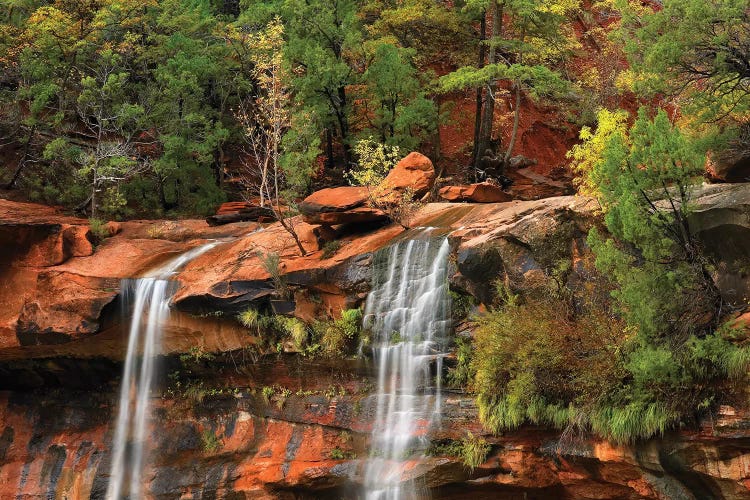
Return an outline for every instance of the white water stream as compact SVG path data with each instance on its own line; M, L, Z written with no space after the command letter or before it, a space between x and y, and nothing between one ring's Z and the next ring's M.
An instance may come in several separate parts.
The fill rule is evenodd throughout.
M126 306L132 304L132 315L120 393L117 419L113 441L109 483L106 495L107 500L118 500L125 498L136 500L143 497L143 482L144 454L150 415L150 393L156 367L156 357L160 351L162 327L168 319L170 300L174 290L173 283L169 279L175 272L190 261L215 246L218 242L212 242L186 252L144 278L123 281L122 292L123 301Z
M371 454L365 469L365 496L367 500L396 500L420 498L424 496L408 478L407 461L419 460L428 444L427 434L430 429L439 424L441 412L441 391L440 378L444 348L451 322L447 276L449 249L448 239L431 237L430 230L426 230L416 238L400 242L375 257L373 288L367 299L365 313L366 324L373 332L374 352L378 370L377 410L371 440Z

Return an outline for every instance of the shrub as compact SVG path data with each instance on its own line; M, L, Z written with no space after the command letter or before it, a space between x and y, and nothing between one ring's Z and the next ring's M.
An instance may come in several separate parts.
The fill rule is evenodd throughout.
M95 218L91 218L89 221L89 227L92 235L97 243L99 243L110 236L110 231L107 225L106 221L99 219Z
M357 158L356 166L346 175L351 185L360 186L376 186L382 183L390 170L395 166L402 157L399 146L391 146L375 142L372 137L367 139L359 140L354 146L354 152Z
M282 331L284 335L291 339L297 349L302 349L307 341L308 333L307 326L300 320L298 318L281 316L277 315L275 318L275 322L278 328Z
M217 451L221 448L222 444L220 440L211 430L207 429L203 431L201 436L202 440L202 448L205 453L213 453Z
M473 355L466 370L470 385L476 393L481 422L493 433L516 428L526 422L562 428L568 425L579 425L581 411L589 411L622 382L625 375L624 361L620 353L625 341L623 324L600 306L594 297L588 297L582 290L577 311L572 315L569 307L561 303L560 297L550 293L548 288L557 286L550 277L533 290L526 290L523 295L514 294L505 286L498 286L500 305L478 318ZM466 348L459 346L459 354L465 355Z
M401 192L394 191L390 192L386 184L371 190L368 203L371 206L380 210L386 214L390 220L397 223L406 229L410 228L412 220L420 208L424 206L423 202L415 199L415 192L412 187L408 187Z
M469 467L472 470L480 465L485 461L491 450L491 446L487 441L482 438L476 437L470 432L467 437L462 440L461 445L461 450L460 455L465 466Z
M491 450L491 446L485 439L476 437L470 431L467 436L459 441L457 440L444 441L440 443L433 443L427 451L427 454L433 456L450 456L460 458L463 464L472 470L485 462Z
M267 404L268 403L269 403L273 397L275 393L275 391L273 387L268 386L264 386L261 391L263 397Z
M590 430L619 444L649 438L689 420L717 404L725 393L742 390L750 363L750 347L737 346L731 327L717 327L722 302L709 273L710 266L687 222L690 211L690 185L703 167L704 159L661 111L652 121L642 110L629 133L622 115L603 115L598 134L586 133L583 145L573 154L586 178L582 186L598 195L609 234L592 229L587 240L595 254L599 276L611 277L611 282L598 289L611 290L611 303L586 287L574 293L565 286L569 266L544 266L549 276L536 283L513 290L509 280L496 282L499 306L479 318L471 367L475 372L472 380L483 424L494 433L530 422L560 428ZM553 255L548 264L560 256Z
M323 251L320 258L324 260L332 258L338 251L342 247L342 242L339 240L334 240L325 243L323 247Z
M455 351L456 357L456 365L448 371L447 379L449 386L457 388L468 388L474 377L474 370L471 363L473 352L473 347L470 339L466 339L461 337L456 337L456 347Z
M289 290L285 278L282 274L280 257L278 253L274 252L263 253L259 252L258 257L264 270L270 275L272 282L277 293L282 298L289 298Z
M349 460L355 458L355 454L351 452L347 452L337 447L332 449L329 453L329 457L334 460Z
M296 317L288 317L280 315L264 315L255 308L251 307L237 315L238 321L246 327L254 331L261 339L263 344L267 346L272 345L274 341L286 338L290 339L297 349L303 349L307 342L309 332L306 324ZM277 341L277 345L282 344Z
M314 335L326 354L330 355L343 354L347 349L347 345L351 346L361 333L361 327L362 313L360 309L349 309L342 311L340 318L335 320L319 321L313 324Z

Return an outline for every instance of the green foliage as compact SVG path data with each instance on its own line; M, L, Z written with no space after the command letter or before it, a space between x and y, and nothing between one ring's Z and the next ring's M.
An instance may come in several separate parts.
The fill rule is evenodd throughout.
M91 233L96 241L100 242L109 237L110 237L110 231L107 225L106 221L100 219L92 218L89 221L89 226Z
M375 49L372 61L363 75L364 81L368 87L370 96L369 105L372 110L371 128L383 143L402 147L406 150L413 150L420 144L421 140L429 137L435 132L437 123L437 110L435 104L425 97L425 93L417 78L417 71L411 61L414 51L400 48L388 43L379 43Z
M279 254L275 252L270 252L264 253L258 252L258 257L264 270L269 274L277 294L282 298L287 298L290 292L285 278L282 273L281 264L281 260Z
M616 135L621 135L625 133L628 114L624 111L611 111L604 109L597 114L597 125L595 131L587 126L583 127L579 136L581 142L573 146L566 156L572 160L571 167L577 175L575 182L580 193L586 195L593 195L597 194L597 188L601 181L598 173L594 173L595 166L601 159L604 151L612 137Z
M473 436L470 432L467 437L462 440L461 445L461 453L460 455L465 466L469 467L472 470L482 464L486 459L491 449L491 445L482 438Z
M354 151L357 161L355 168L350 171L346 175L352 185L359 186L377 186L381 184L389 172L398 162L402 158L401 149L397 146L391 146L376 142L371 138L359 140L354 147Z
M277 327L281 329L287 337L291 339L297 349L302 349L307 341L308 335L308 330L306 325L300 320L297 318L276 315L275 319Z
M451 311L454 318L463 319L467 318L476 306L475 299L471 295L450 290L451 304Z
M338 447L334 447L329 453L329 457L334 460L350 460L356 458L356 454L349 452L345 451Z
M242 324L248 328L252 329L256 329L260 327L262 319L260 312L256 309L251 307L241 312L238 316L238 321Z
M264 386L261 391L261 393L266 402L269 403L274 396L275 394L275 389L272 387L268 386Z
M308 342L309 330L306 324L296 317L290 317L279 315L267 315L263 314L253 307L249 307L237 316L238 321L249 329L254 331L261 341L262 345L269 347L275 345L283 347L280 341L286 339L290 340L297 350L304 350Z
M473 471L477 467L485 462L491 450L491 446L485 439L474 436L470 431L467 436L459 441L453 440L441 443L434 443L427 451L427 455L437 456L441 455L459 457L465 466Z
M215 356L212 353L205 351L203 346L191 346L188 352L180 354L180 361L184 364L189 362L196 363L203 361L209 361L213 360Z
M440 78L440 87L443 92L448 92L480 86L485 82L491 80L512 80L520 82L526 89L531 97L535 98L561 96L567 89L567 84L558 73L544 66L528 66L517 64L510 65L502 64L494 64L478 68L467 66Z
M628 323L642 335L654 338L667 336L683 328L682 341L692 332L708 326L695 316L715 314L716 290L706 270L706 262L698 250L699 246L687 222L690 209L691 185L697 180L706 159L677 128L672 126L664 112L659 112L652 122L642 108L629 136L619 131L608 140L601 157L593 166L589 176L591 185L596 187L599 199L605 212L605 222L609 231L622 245L611 239L602 238L596 230L590 234L589 241L597 255L597 267L613 276L619 285L615 296Z
M315 322L312 327L316 341L321 345L324 352L329 355L338 355L343 354L353 347L355 342L360 336L361 330L362 313L360 309L348 309L342 311L340 318L333 320L320 320Z
M323 251L320 258L324 260L332 258L338 251L342 247L342 242L339 240L335 240L327 242L323 245Z
M474 352L469 367L474 373L471 385L477 396L481 419L486 428L494 432L516 428L526 422L562 427L579 423L624 376L623 360L619 354L625 341L622 335L623 324L611 317L592 296L582 295L579 312L571 316L569 307L549 289L557 286L551 277L546 282L520 296L507 291L507 287L501 287L500 306L477 318Z
M221 439L216 436L214 432L209 429L203 431L201 436L203 452L209 454L214 453L221 449L222 445Z
M596 267L613 281L613 308L594 296L586 298L585 289L572 296L564 288L566 268L548 268L548 281L516 293L506 281L498 281L499 306L480 318L471 367L477 372L472 379L484 425L494 433L530 422L562 428L588 429L619 443L652 437L691 418L718 403L726 379L747 377L748 348L732 343L732 330L727 327L717 328L718 294L708 271L709 265L689 227L691 183L701 171L704 160L698 147L673 126L661 111L652 120L643 109L628 132L623 114L604 112L600 115L601 130L584 132L584 142L572 152L587 189L598 196L610 238L592 229L588 241L596 256Z
M750 16L745 0L665 0L659 9L644 7L635 2L620 0L615 3L624 14L618 38L623 41L632 71L626 78L631 87L641 95L665 94L679 99L679 105L705 122L729 117L744 121L750 106L750 89L745 82L750 75L746 62L750 56L750 50L745 42L750 25Z
M462 388L467 388L475 377L475 373L472 366L473 348L471 341L461 337L457 337L455 350L456 360L456 365L448 371L447 382L451 387Z

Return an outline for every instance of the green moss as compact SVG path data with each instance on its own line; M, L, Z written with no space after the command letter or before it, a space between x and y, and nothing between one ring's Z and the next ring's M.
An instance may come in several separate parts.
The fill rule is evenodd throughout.
M222 445L221 440L209 429L205 429L201 435L202 447L204 453L214 453L220 449Z

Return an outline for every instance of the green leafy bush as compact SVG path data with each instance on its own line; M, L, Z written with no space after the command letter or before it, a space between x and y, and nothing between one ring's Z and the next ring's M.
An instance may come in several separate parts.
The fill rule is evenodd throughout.
M91 233L95 239L97 243L102 241L110 236L110 232L108 227L106 221L99 219L95 218L91 218L89 221L89 226Z
M438 456L448 456L459 457L464 465L472 470L485 462L491 450L491 446L485 439L474 436L470 431L467 436L460 440L451 440L446 442L434 443L427 451L427 455Z
M357 158L357 163L354 169L347 174L348 179L351 184L357 186L377 186L381 184L389 172L398 162L403 156L398 146L392 146L375 142L371 136L370 138L360 140L354 144L354 152Z
M320 344L324 352L329 355L334 355L346 353L348 348L352 348L355 340L360 336L361 330L362 313L360 309L348 309L342 311L340 318L334 320L318 321L313 324L313 330L315 338Z
M589 288L572 291L564 285L570 266L545 266L547 278L515 291L505 280L497 284L498 306L478 318L474 355L470 365L482 423L495 433L531 422L555 427L589 430L619 443L649 438L670 429L719 403L722 396L743 384L750 366L750 349L736 344L731 329L719 326L721 301L709 271L710 265L689 225L691 185L702 170L705 159L696 148L660 111L652 120L643 109L629 132L620 114L604 114L602 126L595 134L587 131L574 155L586 189L599 197L609 235L594 228L587 239L595 254L600 280L611 281L595 288L611 292L611 303Z
M280 315L265 315L253 307L249 307L237 316L238 321L246 327L254 332L261 340L263 345L267 347L275 344L280 345L279 340L286 339L291 340L295 347L301 350L306 346L309 334L309 330L306 324L296 317L288 317Z
M222 445L221 440L209 429L205 429L201 435L202 441L202 448L205 453L213 453L219 450Z

